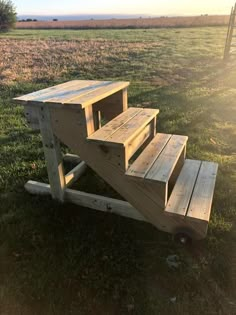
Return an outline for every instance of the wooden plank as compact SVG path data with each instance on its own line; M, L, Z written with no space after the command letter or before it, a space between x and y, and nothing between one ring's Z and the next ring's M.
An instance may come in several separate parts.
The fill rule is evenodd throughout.
M145 149L141 154L134 162L130 167L126 173L126 175L140 178L144 178L148 171L164 148L168 142L171 137L171 135L170 134L166 134L158 133L155 137Z
M69 172L65 175L65 183L67 187L72 184L76 181L78 180L78 178L82 176L86 170L87 168L86 163L83 161L80 162L80 163Z
M43 96L39 98L37 98L37 101L41 101L49 103L51 102L64 104L65 103L69 100L75 98L79 98L90 93L110 84L112 83L109 81L81 81L83 82L78 81L78 84L72 85L68 87L56 92L55 94L48 96Z
M124 146L137 136L145 127L150 122L154 119L159 112L159 110L157 109L144 109L141 111L130 120L128 121L120 128L114 133L106 139L106 141L111 143L118 144L123 144Z
M39 130L40 129L39 125L38 116L38 111L37 107L36 109L30 106L25 106L24 109L24 114L26 118L26 120L30 127L35 130Z
M130 142L126 148L126 157L128 161L137 151L149 138L151 140L153 137L153 125L154 124L150 123L137 135L137 137Z
M65 191L65 201L73 203L80 206L89 208L122 216L140 221L147 221L135 208L131 206L128 202L120 200L83 192L70 189L67 188ZM29 181L25 184L25 188L29 193L33 194L46 195L50 195L50 185L38 182L33 181Z
M159 181L165 183L167 183L171 175L180 156L186 145L188 137L184 136L173 135L159 156L153 164L151 168L149 170L145 177L146 179Z
M203 161L200 169L198 177L196 183L188 210L187 214L187 218L195 219L200 220L209 221L212 202L217 172L218 166L216 163Z
M91 135L89 136L88 140L99 140L103 141L105 140L112 135L120 128L126 123L139 113L139 112L143 110L139 108L131 108L133 107L129 108L111 121L109 122L100 129Z
M195 185L199 170L201 165L201 161L194 160L190 160L186 159L183 167L180 173L165 209L165 213L173 215L179 215L185 217L191 198L194 186Z
M101 122L102 124L101 117L101 112L99 111L95 111L93 106L93 113L94 127L95 131L101 128Z
M52 95L58 91L62 90L60 89L65 89L70 86L78 84L78 83L82 81L77 80L74 80L67 82L57 85L47 88L34 92L18 97L14 98L14 100L25 101L37 100L37 98L44 96L48 96L52 94ZM84 82L88 82L90 81L86 81Z
M127 88L129 84L129 82L110 82L103 86L102 86L91 92L90 92L83 96L79 97L74 97L65 101L64 100L64 104L76 104L81 105L81 109L89 105L90 104L100 101L100 100L109 96L119 91L120 90Z
M52 196L59 201L63 201L64 199L65 180L62 155L61 154L59 141L54 135L51 124L51 117L49 109L46 107L42 107L39 111L38 116L39 118L40 130L42 138L44 152L47 168L48 176L50 184Z

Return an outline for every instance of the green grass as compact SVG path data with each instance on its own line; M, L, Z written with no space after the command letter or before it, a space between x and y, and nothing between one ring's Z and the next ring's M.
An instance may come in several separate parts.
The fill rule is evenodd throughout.
M227 65L222 62L225 28L190 28L182 29L71 31L16 31L0 35L5 65L1 75L3 81L0 88L0 314L110 314L139 314L143 315L170 314L235 314L236 262L236 231L235 226L236 204L236 62L233 58ZM129 90L129 105L159 108L158 130L167 133L185 134L189 136L187 154L189 158L210 160L220 163L208 238L187 248L180 247L173 242L172 236L161 232L147 224L97 212L68 204L60 205L46 197L30 196L24 190L24 183L29 179L46 181L47 177L39 134L27 128L22 108L13 106L12 98L60 82L72 79L111 79L132 81ZM81 180L79 186L82 190L113 196L114 192L90 170ZM178 269L170 270L166 262L167 255L178 254L181 263ZM37 45L46 47L42 52L42 62L36 71L35 66L39 59L33 55ZM68 51L56 52L64 42L68 42ZM20 59L18 50L24 47L24 56ZM11 63L7 64L6 51L10 54ZM170 300L176 296L176 303Z

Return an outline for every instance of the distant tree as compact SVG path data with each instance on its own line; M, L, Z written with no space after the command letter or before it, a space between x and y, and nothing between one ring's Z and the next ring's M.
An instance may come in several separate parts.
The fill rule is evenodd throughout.
M58 21L58 19L53 19L53 21Z
M33 19L34 23L35 22L39 21L37 19Z
M17 16L15 7L12 1L10 0L0 0L0 31L4 31L14 28L15 24L17 20Z
M26 21L27 22L31 22L34 21L30 18L27 18Z

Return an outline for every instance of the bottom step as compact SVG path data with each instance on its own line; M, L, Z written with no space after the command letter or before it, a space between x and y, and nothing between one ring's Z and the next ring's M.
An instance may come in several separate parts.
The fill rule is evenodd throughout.
M165 209L165 213L171 215L182 216L187 224L187 221L191 222L198 221L209 222L211 210L213 196L218 166L216 163L208 162L204 161L190 160L186 160L175 185Z

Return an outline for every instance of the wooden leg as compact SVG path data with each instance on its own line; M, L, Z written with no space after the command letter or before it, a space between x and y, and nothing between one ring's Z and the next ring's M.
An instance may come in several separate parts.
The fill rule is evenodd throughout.
M48 176L50 184L52 197L57 200L63 202L64 198L64 191L66 186L64 173L62 156L61 154L59 141L54 134L51 125L51 121L50 112L47 106L45 105L39 109L38 116L39 120L40 130L42 137L44 152L47 168Z
M99 111L93 111L94 127L95 131L101 128L101 112Z

